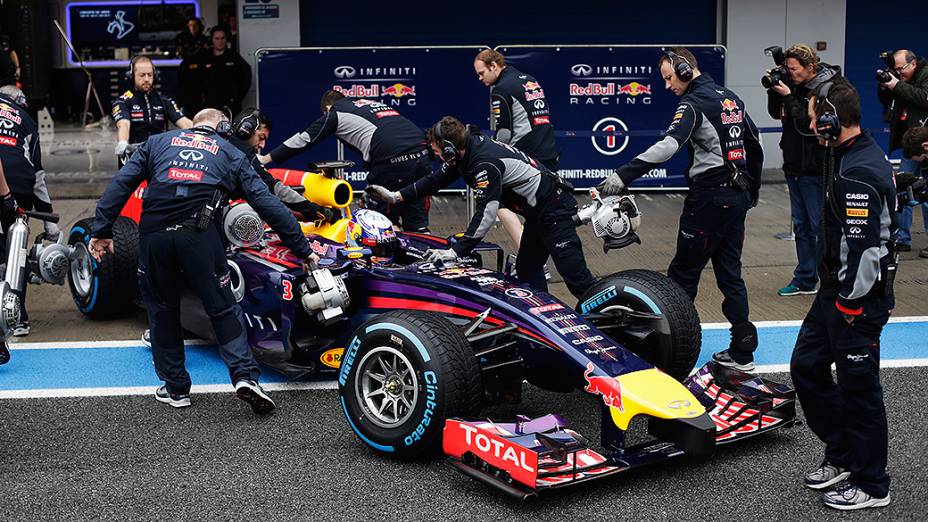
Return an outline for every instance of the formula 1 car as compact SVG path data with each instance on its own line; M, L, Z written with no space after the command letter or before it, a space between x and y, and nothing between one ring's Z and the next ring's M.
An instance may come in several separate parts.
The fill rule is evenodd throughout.
M447 264L422 262L426 249L447 247L454 239L394 230L385 216L368 209L351 211L351 186L325 172L275 171L290 185L302 186L309 201L341 209L345 217L334 223L306 223L303 229L321 261L309 273L245 203L231 206L222 223L230 245L228 257L234 294L242 306L256 358L296 379L308 376L336 378L347 423L362 443L376 452L400 458L413 458L444 451L453 465L466 474L520 497L683 455L706 459L719 445L794 424L795 396L787 386L709 364L691 375L701 346L700 324L693 303L677 284L655 271L629 270L602 278L575 307L523 285L503 271L503 250L497 245L482 242L471 256ZM602 448L595 448L556 415L505 423L473 419L487 403L519 403L524 382L552 391L569 392L579 388L602 400ZM80 310L93 317L102 310L100 298L118 283L101 280L122 270L98 266L90 258L82 272L77 261L72 269L72 292ZM209 323L193 302L184 304L184 327L209 339ZM647 418L651 442L626 447L624 434L635 417ZM616 213L609 223L630 223L627 201L604 209L602 199L591 214ZM73 244L87 242L87 224L78 223L70 233ZM120 229L117 221L115 250L120 251ZM627 225L618 227L626 235L635 233ZM127 215L124 228L134 221Z

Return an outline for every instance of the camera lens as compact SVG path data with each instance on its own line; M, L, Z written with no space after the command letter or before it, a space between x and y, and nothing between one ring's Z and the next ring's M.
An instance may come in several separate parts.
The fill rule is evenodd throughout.
M880 69L876 71L875 78L880 83L886 83L891 81L892 77L888 71Z

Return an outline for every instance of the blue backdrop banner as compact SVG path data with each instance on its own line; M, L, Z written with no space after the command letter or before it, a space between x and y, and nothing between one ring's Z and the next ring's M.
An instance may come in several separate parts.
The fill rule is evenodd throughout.
M549 105L560 151L560 174L577 188L594 186L610 171L630 160L658 140L670 123L679 98L665 88L658 64L663 49L659 46L499 46L498 50L505 55L507 63L536 78L543 89ZM652 171L632 186L638 187L661 188L686 187L683 172L689 162L684 148L672 160ZM711 75L718 83L724 84L724 47L689 47L696 57L700 70Z
M345 48L259 50L257 59L258 97L261 110L268 113L273 123L273 130L266 150L270 150L296 132L303 130L321 115L319 104L320 96L328 89L340 90L350 97L372 99L390 105L423 129L429 128L444 115L451 115L485 129L488 125L489 94L487 88L479 82L473 68L473 59L482 47ZM335 159L337 155L336 141L333 137L283 165L295 169L305 168L307 162ZM346 148L344 158L355 161L357 166L345 175L355 188L364 188L366 176L360 157ZM463 188L463 183L459 181L450 188Z

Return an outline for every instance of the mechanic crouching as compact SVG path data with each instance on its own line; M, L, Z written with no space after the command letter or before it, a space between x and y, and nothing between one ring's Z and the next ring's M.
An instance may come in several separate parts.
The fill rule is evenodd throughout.
M791 360L791 377L811 430L825 443L824 459L819 467L804 476L805 486L817 490L835 487L823 496L824 505L843 511L889 505L889 477L886 472L888 445L888 428L879 373L880 335L894 306L893 283L896 267L894 241L897 230L892 168L871 136L860 131L861 110L857 90L843 79L837 79L823 86L809 104L811 127L829 147L822 232L819 238L819 291L801 327ZM832 379L831 364L835 365L837 384Z
M668 269L668 277L676 282L695 300L702 271L711 259L717 284L723 295L722 312L732 325L730 347L713 355L714 362L743 371L754 371L753 353L757 346L757 328L750 322L747 290L741 274L746 212L757 203L763 162L763 153L756 128L746 111L744 102L733 92L717 84L706 74L700 72L694 55L686 49L676 48L661 56L659 67L667 89L682 97L664 138L608 176L600 187L604 195L618 195L633 181L672 157L684 144L688 145L691 161L685 175L689 188L681 215L675 255Z
M200 298L214 329L222 358L228 367L237 396L250 404L255 413L270 413L276 405L257 383L259 369L248 344L241 309L232 294L229 272L219 228L213 220L232 191L240 191L263 219L273 227L287 247L301 259L312 260L309 246L292 214L267 189L242 153L217 134L216 127L229 124L224 115L216 109L205 109L195 116L192 129L171 131L151 137L142 145L112 180L98 203L90 247L92 254L99 262L106 252L113 253L112 226L127 199L142 181L149 181L139 226L140 236L139 277L142 297L148 313L154 362L157 374L165 383L154 394L158 401L178 408L189 406L191 381L184 365L184 349L179 309L180 289L184 283Z
M490 139L450 116L446 116L432 127L428 135L430 146L443 162L440 170L394 192L381 186L371 185L369 190L373 197L391 204L421 198L435 193L460 177L474 190L476 201L475 213L467 229L450 248L443 250L428 250L426 261L452 261L471 252L487 233L495 221L498 209L503 206L525 217L525 225L516 263L517 277L537 290L547 291L543 266L550 255L572 294L579 298L596 281L587 267L573 217L577 212L577 203L571 191L572 187L559 179L556 175L518 150Z

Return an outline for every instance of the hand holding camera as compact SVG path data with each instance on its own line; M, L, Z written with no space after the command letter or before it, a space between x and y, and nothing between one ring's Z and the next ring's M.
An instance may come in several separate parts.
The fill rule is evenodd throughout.
M772 58L776 66L772 69L767 71L767 74L761 78L761 83L765 89L772 89L783 95L789 94L789 89L786 85L790 78L789 71L785 65L786 59L785 54L782 48L778 46L772 46L765 49L764 53ZM782 88L786 90L785 94L782 92Z

